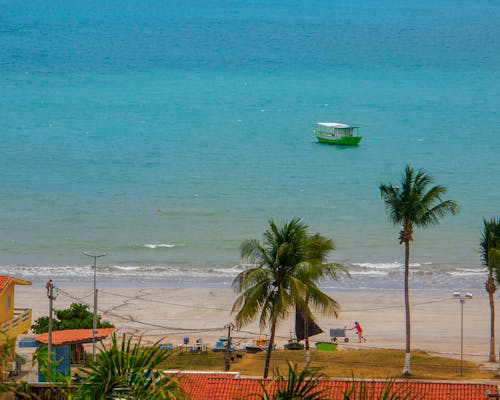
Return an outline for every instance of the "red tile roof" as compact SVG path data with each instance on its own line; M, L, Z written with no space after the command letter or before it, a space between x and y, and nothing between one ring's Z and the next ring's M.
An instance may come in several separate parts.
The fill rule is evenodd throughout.
M218 372L203 373L189 372L190 373L182 372L172 374L179 380L182 387L191 399L195 399L208 398L203 396L210 392L210 387L218 384L218 382L234 380L237 376L236 374L230 374Z
M190 374L189 376L181 380L181 386L193 400L232 400L244 398L248 400L257 400L263 392L263 384L271 395L275 393L278 387L276 382L249 378L232 378L224 376L215 376L208 374L202 375ZM394 383L394 390L399 390L399 395L404 395L407 390L423 400L485 400L487 391L495 394L499 392L496 384L447 383L401 381ZM332 400L344 400L343 394L346 389L352 388L353 384L352 380L325 380L320 383L318 389L325 389ZM365 383L368 392L373 396L377 396L385 390L387 383L380 381L369 381ZM357 380L354 384L358 389L361 385Z
M89 343L93 341L92 329L70 329L66 330L52 331L52 345L61 345L79 343ZM105 338L113 332L116 328L98 328L96 335L96 340L100 340ZM48 343L48 333L44 333L37 336L36 340L43 343Z
M248 378L243 378L232 381L225 381L227 382L213 380L208 387L208 397L193 398L193 400L203 399L218 400L231 400L244 398L246 400L257 400L261 398L259 395L263 393L261 382L266 382L261 380Z
M31 285L31 282L10 276L4 275L0 275L0 293L12 283L13 284L26 285Z
M6 285L10 278L9 276L0 276L0 290L2 290Z

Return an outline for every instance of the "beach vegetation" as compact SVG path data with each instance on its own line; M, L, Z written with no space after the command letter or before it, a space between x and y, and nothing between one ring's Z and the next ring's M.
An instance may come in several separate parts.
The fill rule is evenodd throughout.
M405 356L404 350L386 349L369 349L365 348L357 350L344 350L334 352L311 350L312 355L310 365L310 369L321 368L321 372L333 377L351 378L353 375L362 379L384 379L389 376L396 377L402 377L401 365ZM460 359L433 355L423 351L415 350L412 354L412 378L421 379L463 380L486 379L493 379L498 371L486 369L475 363L467 360L463 360L463 376L460 375ZM224 371L224 354L220 352L210 352L202 354L179 352L174 352L162 363L161 368L173 370ZM262 366L267 354L263 352L256 354L243 353L241 358L235 360L236 365L231 368L246 376L257 376L262 373ZM285 369L289 363L297 364L299 368L305 368L307 364L304 359L302 352L277 349L273 351L272 356L273 371L277 368Z
M54 309L53 330L76 329L91 329L93 326L93 313L89 311L89 306L82 303L72 303L69 308L61 310ZM31 328L36 334L39 334L48 332L49 318L48 316L44 316L35 320ZM115 326L107 321L103 321L101 315L97 315L97 328L112 328Z
M170 356L171 352L160 348L159 341L150 346L142 346L140 338L134 342L131 336L127 338L125 334L119 339L114 333L111 338L111 343L107 346L101 342L101 348L94 362L90 362L89 366L81 371L83 377L82 384L78 386L77 399L109 399L116 398L139 399L181 399L186 397L179 385L179 381L173 376L163 373L160 366Z
M224 364L224 360L225 352L206 352L202 353L181 351L183 352L175 352L160 366L164 369L173 370L220 370Z
M23 381L0 383L0 393L15 395L17 399L92 400L124 399L159 400L175 400L188 398L179 384L179 380L171 375L162 372L161 366L170 355L171 351L160 349L159 341L150 346L142 346L140 338L136 341L124 334L120 339L113 333L109 346L100 341L100 351L97 355L96 361L91 361L88 367L80 369L78 373L72 378L58 373L55 378L56 382L43 386L34 386ZM38 361L42 361L47 359L46 347L40 354ZM41 368L45 371L49 370L46 362Z
M384 385L384 381L398 378L402 376L400 366L404 358L404 351L387 349L362 349L331 352L312 350L313 354L311 364L307 365L301 353L282 350L276 350L273 354L274 370L289 368L290 364L295 366L296 376L300 376L302 368L314 372L321 371L322 376L351 379L354 375L358 380L383 380L380 384ZM496 369L489 370L473 362L463 361L463 375L460 375L460 359L435 356L419 350L412 352L412 376L417 379L427 380L470 381L480 380L484 381L488 380L497 381ZM80 388L81 385L85 385L87 370L81 370L79 379L75 381L74 376L71 382L60 377L57 383L40 388L31 386L25 382L0 382L0 393L15 393L19 399L49 398L36 391L42 390L51 392L51 399L92 399L92 393ZM193 354L174 352L168 355L158 366L158 370L170 369L208 371L224 371L223 353ZM262 363L266 354L245 354L243 358L238 360L238 373L248 376L257 376L262 370ZM351 386L347 385L345 389L346 400L368 399L348 391ZM178 399L181 395L176 392L165 399ZM300 378L296 377L294 387L299 385ZM127 398L125 389L120 392L123 398ZM387 400L394 400L398 397L386 397ZM400 400L408 400L413 398L400 397ZM384 397L374 397L374 399L384 399ZM159 398L152 396L143 399ZM279 376L275 372L273 377Z
M32 366L38 365L39 370L44 378L46 382L64 382L66 379L66 375L57 372L57 368L61 361L57 359L55 351L52 352L52 356L49 362L49 355L48 348L47 344L43 344L37 347L33 355L32 362Z
M423 394L415 393L415 389L404 385L396 385L397 381L393 378L390 378L381 382L373 381L357 381L353 378L344 391L343 396L343 400L418 400L424 398Z
M275 336L277 325L288 316L290 310L299 309L307 321L315 321L311 308L317 309L328 315L337 316L340 306L335 300L320 290L317 284L317 280L328 277L334 279L344 270L337 264L326 263L326 255L335 248L333 241L319 234L310 235L307 227L298 217L281 224L269 219L269 228L264 232L262 242L256 239L250 239L243 242L240 247L241 257L255 265L238 274L232 285L238 296L232 308L238 329L246 325L258 317L261 330L270 326L270 338L265 358L263 377L268 377L271 356L275 342Z
M404 245L404 279L405 329L406 336L405 347L405 360L403 374L410 375L411 331L409 284L410 260L410 243L414 240L413 233L415 226L424 228L438 224L441 218L449 214L456 214L459 208L457 203L452 200L442 200L447 191L446 187L439 185L431 186L434 180L424 169L416 170L407 165L398 185L390 183L380 185L379 189L391 222L402 227L399 236L399 243Z
M3 344L0 345L0 381L4 380L7 374L8 369L8 365L12 363L16 356L15 350L16 348L16 338L10 337L2 332L0 334L3 335Z
M487 267L488 273L488 277L485 283L485 289L487 292L489 297L490 311L490 338L489 361L492 362L496 362L495 326L495 308L494 295L497 289L496 283L500 283L500 261L498 255L498 251L497 247L500 247L500 218L493 218L490 220L483 219L483 226L480 244L480 254L482 264Z
M273 374L274 378L271 382L262 381L260 382L263 392L259 397L262 400L327 400L332 398L328 395L329 389L321 386L321 380L329 378L317 369L312 369L307 366L303 368L299 371L298 365L287 362L287 373L284 373L278 366Z
M297 364L292 365L292 363L288 362L288 373L283 373L280 368L276 368L273 381L261 381L260 383L263 393L255 396L262 400L330 400L338 397L339 393L344 400L416 400L423 399L424 395L418 392L416 388L401 384L394 378L390 378L379 381L356 380L354 376L344 385L338 384L334 387L328 385L329 377L318 369L312 369L307 366L300 370Z

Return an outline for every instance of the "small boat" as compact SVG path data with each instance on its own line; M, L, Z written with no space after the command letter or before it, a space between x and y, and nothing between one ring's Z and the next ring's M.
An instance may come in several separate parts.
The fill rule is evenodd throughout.
M268 349L269 343L269 339L265 338L258 338L260 339L255 339L253 344L247 345L245 347L246 352L254 354L263 351L267 351Z
M303 350L305 346L301 343L299 343L299 341L296 335L292 332L290 332L290 336L288 340L288 343L284 345L284 349L287 350Z
M304 344L300 343L299 342L294 340L290 340L287 344L283 345L286 350L303 350L304 348Z
M317 350L330 351L336 351L338 346L337 343L327 342L316 342L316 348Z
M212 351L217 352L225 352L227 348L228 344L228 340L225 336L224 338L221 337L215 344L212 348ZM231 343L230 350L231 351L235 351L235 347L234 343Z
M264 350L261 346L258 346L254 344L250 344L245 346L245 350L247 353L254 354L261 352Z
M358 145L362 138L358 135L359 127L351 126L345 124L334 122L319 122L317 127L314 132L319 142L338 145L345 145L349 146Z

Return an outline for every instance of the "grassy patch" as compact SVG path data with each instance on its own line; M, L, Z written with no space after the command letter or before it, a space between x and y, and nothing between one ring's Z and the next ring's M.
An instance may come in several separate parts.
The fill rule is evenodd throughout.
M184 370L209 370L224 371L224 357L223 353L210 352L202 353L180 352L174 351L161 367L166 369L177 370L177 369Z
M311 367L321 367L323 373L330 377L377 379L384 379L388 377L401 377L404 363L404 352L397 350L373 349L361 350L346 350L334 352L311 350ZM495 372L483 370L479 365L472 362L464 361L463 368L463 376L460 376L460 360L434 356L421 351L414 351L411 361L412 378L421 379L469 380L474 379L495 379ZM200 370L224 370L224 354L210 352L202 354L184 353L173 353L164 366L167 369ZM235 359L231 366L231 371L239 371L242 375L255 376L261 376L264 364L265 353L253 354L241 353L244 357ZM302 368L305 364L305 351L297 351L275 350L272 356L272 370L277 367L286 370L288 360L293 364L297 363Z

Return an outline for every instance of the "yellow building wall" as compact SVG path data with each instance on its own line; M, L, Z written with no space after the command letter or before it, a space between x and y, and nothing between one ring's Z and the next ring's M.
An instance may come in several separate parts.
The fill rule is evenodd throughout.
M3 323L13 318L14 314L14 284L10 284L9 286L4 289L0 295L0 323Z
M0 345L4 344L7 340L7 338L15 339L19 334L26 333L30 330L32 314L31 309L25 308L15 308L14 289L16 284L28 285L32 282L14 279L9 281L0 294Z

